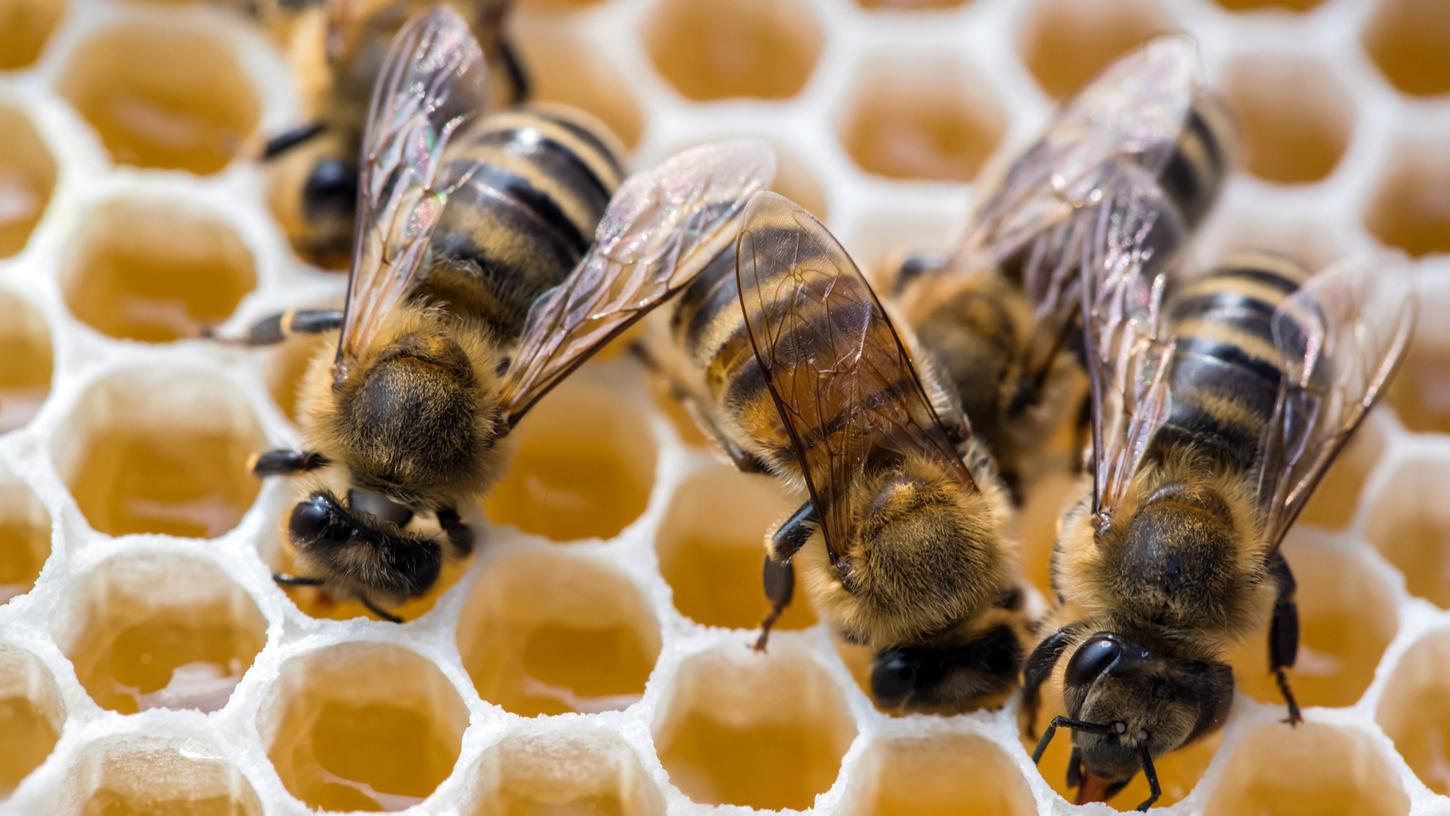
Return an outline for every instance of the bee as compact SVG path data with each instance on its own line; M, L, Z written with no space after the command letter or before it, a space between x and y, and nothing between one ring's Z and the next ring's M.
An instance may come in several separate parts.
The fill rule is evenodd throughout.
M1030 732L1042 685L1065 657L1062 684L1066 715L1053 718L1033 753L1038 760L1059 726L1073 730L1068 780L1084 801L1111 797L1142 769L1152 795L1138 807L1146 810L1160 794L1153 760L1217 730L1228 714L1235 684L1223 653L1267 620L1270 663L1293 724L1302 718L1287 677L1297 653L1298 621L1293 574L1278 548L1323 474L1383 392L1404 354L1416 311L1414 279L1396 256L1364 256L1338 262L1312 275L1291 260L1265 254L1238 255L1166 296L1165 277L1146 273L1161 190L1124 178L1099 216L1097 247L1083 271L1083 303L1093 410L1092 490L1062 517L1051 572L1068 622L1038 644L1024 667L1024 692Z
M261 149L261 159L272 168L271 193L280 208L291 242L301 255L329 266L344 266L352 249L360 153L371 92L379 76L386 50L404 24L416 13L437 4L440 0L311 0L301 8L324 6L325 30L320 45L311 42L317 30L303 28L294 46L322 47L325 65L312 120L271 137ZM446 4L462 16L490 59L491 103L498 108L527 100L530 82L503 30L512 0L455 0Z
M1000 185L982 204L959 247L949 257L909 256L894 275L894 297L921 342L956 391L975 432L995 456L1003 479L1018 497L1053 429L1067 421L1077 366L1069 352L1080 300L1075 293L1085 231L1074 227L1075 213L1098 202L1103 186L1121 164L1133 163L1148 170L1165 192L1168 209L1161 217L1182 226L1172 239L1179 242L1198 225L1216 199L1229 166L1234 130L1219 100L1198 85L1195 47L1180 35L1157 39L1139 52L1121 59L1061 108L1035 143L1009 166ZM1159 258L1171 256L1171 247L1163 246ZM1157 233L1165 242L1171 235L1161 228Z
M791 601L797 562L814 603L841 635L876 652L871 677L872 694L881 705L918 710L950 710L1002 701L1014 690L1025 649L1023 598L1017 579L1015 550L1007 536L1008 506L988 456L972 436L965 418L929 367L917 366L913 339L899 333L862 274L827 229L799 206L773 193L758 193L748 204L735 248L716 257L671 306L667 333L659 331L642 353L743 471L774 473L808 499L768 539L763 581L773 606L755 647L764 648L772 624Z
M258 321L240 343L263 346L297 333L337 333L337 344L313 359L302 385L304 450L273 450L255 456L250 467L257 476L296 475L337 467L350 485L343 499L319 485L294 506L287 525L290 541L305 576L275 575L282 585L324 585L334 593L357 598L381 618L398 620L383 609L426 592L439 575L444 550L436 540L406 529L419 513L431 513L455 556L470 553L474 538L456 508L485 492L502 471L508 434L535 403L601 346L687 283L729 240L747 195L769 183L774 155L759 141L720 142L683 152L619 185L618 163L602 139L575 123L546 114L513 111L487 116L486 61L465 20L445 5L420 13L401 30L384 63L365 134L356 243L343 311L293 310Z

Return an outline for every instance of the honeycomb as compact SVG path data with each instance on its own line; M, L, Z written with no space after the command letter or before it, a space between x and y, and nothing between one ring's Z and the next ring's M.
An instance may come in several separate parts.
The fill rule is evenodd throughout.
M190 340L199 324L235 330L277 309L339 302L343 277L295 261L247 145L300 120L306 92L276 42L226 4L93 0L0 0L0 616L0 814L300 814L311 808L474 814L676 814L784 809L830 815L1109 813L1062 799L1065 739L1034 769L1016 726L1016 706L946 718L879 713L859 686L863 657L836 642L799 600L763 655L748 650L759 613L760 535L792 508L770 481L733 472L629 357L612 352L585 366L522 425L515 465L487 502L464 513L480 533L477 557L453 566L399 627L311 591L282 592L268 574L288 564L281 531L292 488L248 479L242 464L254 448L297 442L295 385L310 344L253 352ZM900 249L947 247L961 231L975 180L1029 140L1053 105L1114 57L1161 30L1186 30L1201 42L1205 78L1235 107L1244 137L1238 171L1195 248L1202 260L1260 245L1319 262L1382 243L1418 258L1425 316L1399 382L1328 476L1285 549L1299 576L1305 645L1294 675L1308 722L1285 727L1256 636L1235 656L1240 692L1222 734L1161 761L1164 813L1450 814L1450 538L1450 329L1434 318L1450 305L1450 3L1420 0L523 0L513 28L541 98L585 107L614 128L643 163L715 137L763 136L783 158L777 187L823 217L865 268L877 271ZM1019 526L1029 578L1044 591L1053 520L1073 485L1055 477L1034 490ZM1127 809L1147 793L1141 777L1112 804Z

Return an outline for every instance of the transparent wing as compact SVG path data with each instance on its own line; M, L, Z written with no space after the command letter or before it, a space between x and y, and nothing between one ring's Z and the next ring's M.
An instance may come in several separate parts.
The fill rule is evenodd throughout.
M597 230L594 246L564 282L540 296L532 305L514 359L507 373L503 397L510 423L515 423L532 405L601 346L687 284L735 237L734 223L751 195L771 183L775 169L774 152L756 139L711 143L681 152L651 170L629 178L616 193Z
M1163 203L1158 187L1126 173L1107 186L1102 206L1094 210L1092 235L1081 273L1082 303L1093 412L1094 511L1100 525L1106 523L1127 488L1153 435L1170 413L1172 397L1167 376L1174 349L1164 324L1162 308L1166 277L1153 271L1162 267L1159 230L1176 228L1162 223Z
M1406 351L1418 308L1415 279L1402 256L1382 253L1355 257L1336 263L1315 275L1277 309L1271 326L1284 373L1274 418L1265 433L1258 493L1266 521L1265 532L1271 545L1277 547L1330 464L1380 397Z
M341 380L389 311L398 305L422 278L430 240L451 192L466 181L471 169L458 173L445 172L444 156L452 137L483 113L488 95L484 57L466 22L448 6L436 6L413 17L393 40L371 100L360 166L357 222L343 326L338 347L335 376Z
M869 460L886 452L938 459L971 490L977 488L937 415L913 365L909 353L865 278L827 229L800 207L774 193L761 193L748 204L737 248L737 277L742 308L757 361L798 458L809 491L822 520L827 546L835 564L851 524L850 488ZM954 418L964 429L966 419Z

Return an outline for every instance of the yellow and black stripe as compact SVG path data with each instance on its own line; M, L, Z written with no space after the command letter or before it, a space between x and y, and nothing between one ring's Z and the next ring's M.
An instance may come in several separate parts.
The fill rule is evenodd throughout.
M414 295L432 302L446 302L451 310L482 322L501 343L517 339L532 301L540 294L564 280L591 245L598 223L624 175L620 149L605 127L574 110L540 106L500 113L478 122L448 149L446 173L467 180L452 194L433 237L430 276Z
M1159 176L1161 186L1165 194L1176 206L1181 222L1187 230L1193 230L1207 213L1220 191L1228 172L1229 155L1235 138L1231 117L1223 102L1210 92L1200 91L1195 98L1172 151Z

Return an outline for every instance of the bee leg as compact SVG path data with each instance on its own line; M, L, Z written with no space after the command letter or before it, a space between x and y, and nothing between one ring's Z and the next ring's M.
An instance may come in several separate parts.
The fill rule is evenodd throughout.
M300 576L279 572L274 572L272 575L274 582L280 586L287 587L319 587L325 584L324 579L312 577Z
M249 328L243 337L233 338L218 336L209 327L200 331L203 338L225 343L254 347L277 344L296 334L319 334L342 328L343 311L330 309L294 309L271 315L258 321Z
M513 89L515 105L528 101L532 94L531 82L528 75L511 44L506 41L500 41L498 47L498 54L502 62L508 80Z
M434 512L439 524L458 556L468 556L474 551L474 534L472 529L462 521L456 509L450 506L441 506Z
M768 553L764 559L763 574L763 585L767 599L771 601L773 607L760 624L761 630L758 638L753 647L755 651L761 652L765 651L771 629L792 601L794 586L794 573L792 564L776 562Z
M1158 799L1162 793L1161 788L1151 754L1146 744L1139 744L1140 761L1150 790L1148 798L1139 804L1137 808L1138 811L1147 811Z
M769 474L771 469L758 457L742 449L727 437L707 412L702 409L697 399L666 370L644 344L636 342L629 347L629 352L648 370L667 384L671 398L681 403L694 422L718 444L737 469L744 473Z
M1041 688L1051 675L1066 648L1082 627L1078 624L1070 624L1041 641L1025 662L1023 676L1023 697L1022 710L1026 720L1026 732L1029 737L1035 736L1036 721L1041 699Z
M382 619L391 623L400 624L405 623L402 618L390 612L379 607L368 598L364 596L360 598L360 602L372 613Z
M258 478L273 476L288 476L320 469L331 463L325 456L316 452L279 449L252 454L246 466L251 474Z
M917 252L905 256L891 266L892 271L888 288L895 294L899 294L912 282L923 275L941 270L949 264L949 258L944 252Z
M295 148L315 138L326 130L325 122L312 122L292 128L268 139L262 149L260 157L262 161L268 161Z
M789 561L809 539L820 522L815 510L814 503L808 499L786 521L782 523L772 535L768 545L768 557L777 563L784 564Z
M1293 667L1297 656L1299 636L1299 624L1297 604L1294 598L1296 582L1288 564L1281 554L1275 553L1269 565L1271 575L1275 582L1277 591L1269 632L1269 663L1279 689L1285 700L1289 712L1285 722L1295 725L1302 721L1302 715L1290 686L1286 670Z

